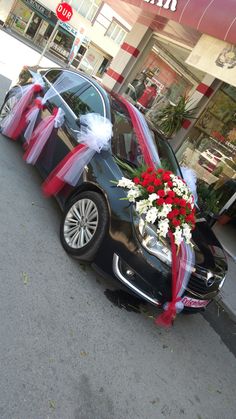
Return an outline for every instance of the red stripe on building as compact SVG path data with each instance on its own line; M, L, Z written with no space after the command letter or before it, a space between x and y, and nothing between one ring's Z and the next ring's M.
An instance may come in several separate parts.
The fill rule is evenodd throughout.
M123 76L110 68L109 68L106 73L108 76L112 78L116 81L121 84L123 82L124 78Z
M184 119L182 123L182 128L187 129L189 128L192 122L190 121L192 120Z
M140 51L138 49L127 43L123 43L121 47L121 49L122 49L133 56L136 57L139 55Z
M196 90L201 93L205 96L209 98L212 94L215 91L212 88L203 83L200 83L197 88Z

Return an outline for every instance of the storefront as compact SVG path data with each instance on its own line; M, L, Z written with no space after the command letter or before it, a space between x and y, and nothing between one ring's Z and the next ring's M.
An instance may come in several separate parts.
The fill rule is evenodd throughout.
M199 199L202 205L207 211L217 215L222 214L218 222L224 223L226 219L223 215L227 215L228 222L234 224L236 215L236 88L226 83L222 83L221 87L214 95L190 131L187 137L178 151L178 157L181 164L192 168L196 172L198 180Z
M45 7L35 0L18 0L14 5L10 13L6 22L6 26L17 32L26 38L31 40L36 45L42 48L45 46L54 28L57 21L56 15L50 10ZM61 23L59 29L54 37L50 51L58 58L66 62L68 61L68 57L77 32L74 28L67 24Z
M171 43L159 39L155 36L153 36L146 48L146 52L142 55L137 60L131 75L129 76L128 81L124 83L123 90L125 96L140 108L147 116L150 119L155 123L159 109L167 103L177 104L181 96L189 97L204 77L204 73L193 68L187 65L185 61L189 54L189 50Z
M86 52L81 60L79 67L79 69L83 70L84 71L88 74L93 75L101 78L112 59L113 58L92 43L91 42L89 46L88 47Z

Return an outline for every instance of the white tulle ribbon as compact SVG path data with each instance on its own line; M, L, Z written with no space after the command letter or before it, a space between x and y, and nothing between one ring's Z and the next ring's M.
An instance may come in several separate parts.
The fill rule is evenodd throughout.
M187 185L191 191L194 198L194 202L196 206L197 204L198 199L197 190L197 176L195 171L190 168L181 166L181 170L182 174L185 181Z
M42 108L46 105L47 101L70 89L72 89L78 85L78 81L76 77L71 79L68 74L63 72L58 78L50 87L42 98L37 98L36 104L33 104L26 117L27 121L27 127L24 136L26 143L29 143L30 139L32 135L40 112ZM41 103L38 102L41 101Z
M58 129L63 125L64 121L65 114L62 108L57 108L54 115L51 115L41 121L34 131L30 141L26 152L24 156L24 160L29 164L34 164L36 163L52 132L54 128Z
M93 114L82 115L80 118L81 130L77 132L77 139L79 143L74 149L70 151L47 178L42 186L43 192L45 196L57 195L66 184L76 186L80 179L82 173L95 154L102 152L100 151L109 149L112 135L112 123L107 119L98 114L91 113Z
M25 86L19 87L19 88L16 94L18 100L16 102L11 112L1 123L2 133L10 138L15 139L21 134L21 129L25 128L24 124L22 124L23 120L23 115L27 108L31 104L34 94L44 89L44 82L40 74L36 73L31 73L32 75L33 82Z
M81 130L77 134L77 138L79 143L84 145L85 147L71 157L57 174L58 178L62 179L67 183L73 186L76 186L83 171L85 166L89 163L96 153L100 153L102 149L104 150L109 148L109 144L112 134L112 126L111 122L107 119L98 114L88 114L80 116Z

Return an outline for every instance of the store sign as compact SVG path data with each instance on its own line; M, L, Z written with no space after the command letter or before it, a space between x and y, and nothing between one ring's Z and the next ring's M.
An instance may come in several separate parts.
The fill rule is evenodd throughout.
M69 22L73 15L73 10L71 6L67 3L59 3L56 9L56 14L59 20L63 21L64 22Z
M161 7L165 9L169 9L174 12L175 10L176 12L178 0L144 0L144 2Z
M189 56L186 61L186 63L219 79L231 85L236 87L236 46L225 42L210 36L203 34Z
M71 34L71 35L76 36L77 34L77 30L68 24L69 23L64 22L60 22L60 27L61 27Z
M72 46L69 56L69 64L71 64L76 56L83 41L85 33L85 28L81 26L78 30L77 34Z
M50 18L52 14L50 10L47 9L36 1L34 0L24 0L24 3L28 5L33 9L37 11L43 15L49 18Z

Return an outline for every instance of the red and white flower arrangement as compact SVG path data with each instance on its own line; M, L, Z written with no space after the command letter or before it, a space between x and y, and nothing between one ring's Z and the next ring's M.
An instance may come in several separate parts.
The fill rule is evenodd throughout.
M192 194L184 180L170 171L159 168L159 169L148 168L143 172L132 180L124 177L118 182L117 186L129 189L127 196L128 201L134 203L137 213L143 217L146 222L156 225L158 236L165 238L170 230L173 234L175 243L178 247L184 241L190 245L192 235L191 232L195 226L195 216L194 199Z

